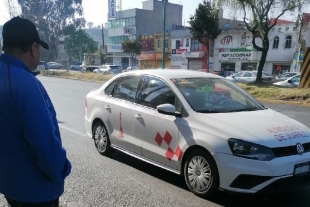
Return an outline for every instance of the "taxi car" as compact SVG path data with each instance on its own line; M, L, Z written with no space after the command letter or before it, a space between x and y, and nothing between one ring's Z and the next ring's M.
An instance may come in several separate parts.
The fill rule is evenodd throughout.
M195 194L201 197L207 197L214 196L219 190L252 194L257 193L268 194L285 192L310 185L309 167L310 163L310 129L293 119L264 106L234 83L220 76L208 73L177 69L158 69L154 70L141 70L122 73L115 76L99 88L88 93L85 102L85 125L87 133L94 141L96 148L100 154L107 156L115 150L119 150L134 157L177 174L183 176L189 189Z

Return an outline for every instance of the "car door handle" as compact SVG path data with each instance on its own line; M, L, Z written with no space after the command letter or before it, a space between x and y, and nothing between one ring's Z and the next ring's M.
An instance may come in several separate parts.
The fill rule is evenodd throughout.
M104 107L108 110L111 110L111 107L108 105Z
M143 119L141 115L140 114L136 114L135 117L137 119Z

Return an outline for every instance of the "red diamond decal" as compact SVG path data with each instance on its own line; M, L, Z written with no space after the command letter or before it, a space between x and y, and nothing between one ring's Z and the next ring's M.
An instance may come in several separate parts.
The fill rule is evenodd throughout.
M183 152L179 146L178 146L176 150L175 154L180 162L181 159L183 154Z
M162 136L158 133L157 132L155 139L155 140L160 147L161 145L163 140Z
M172 137L168 131L167 130L164 136L164 139L167 144L170 145L171 141L172 141Z
M174 152L173 151L169 146L166 152L166 154L165 154L169 161L171 161L174 155Z

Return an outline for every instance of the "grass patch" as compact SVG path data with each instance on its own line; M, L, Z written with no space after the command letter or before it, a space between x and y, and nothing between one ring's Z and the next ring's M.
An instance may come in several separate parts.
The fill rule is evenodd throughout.
M72 72L68 71L64 72L54 71L42 70L40 73L40 75L45 76L49 76L63 78L79 80L90 81L106 82L114 76L113 74L108 74L106 75L94 73L88 72L84 73L76 72Z
M263 83L259 84L246 84L238 83L239 86L247 91L256 98L258 99L265 100L278 101L299 102L305 105L310 105L310 89L300 88L286 88Z

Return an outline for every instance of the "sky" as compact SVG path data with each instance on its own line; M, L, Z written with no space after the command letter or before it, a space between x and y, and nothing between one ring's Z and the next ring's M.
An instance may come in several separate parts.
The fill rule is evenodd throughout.
M84 11L84 16L87 22L93 22L95 26L103 24L107 22L108 4L108 0L83 0L82 3ZM169 2L183 5L183 18L182 22L188 26L189 17L195 13L195 10L200 2L203 0L169 0ZM9 11L6 5L7 0L0 0L0 25L3 25L6 21L10 19ZM142 0L122 0L122 9L124 10L132 8L142 8ZM223 13L225 18L229 18L231 14L227 11ZM8 0L11 2L17 2L17 0ZM282 18L283 19L287 19L287 15ZM117 0L118 4L119 0Z

